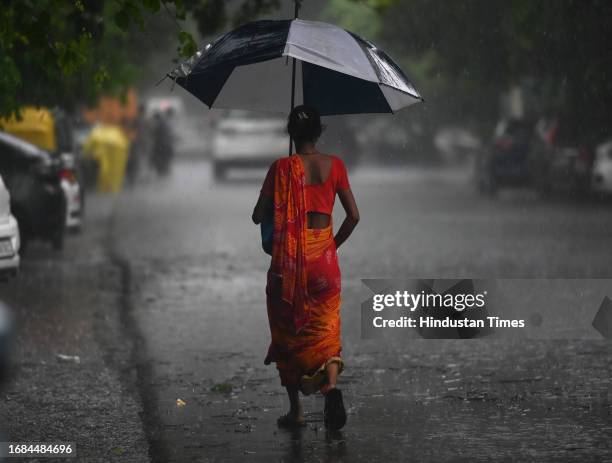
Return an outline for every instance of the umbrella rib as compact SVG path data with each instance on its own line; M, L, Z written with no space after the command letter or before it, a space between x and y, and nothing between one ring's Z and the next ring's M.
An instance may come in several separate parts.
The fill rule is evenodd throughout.
M396 87L382 82L378 82L380 86L384 86L400 92L422 102L425 102L425 100L422 96L413 94L412 93Z

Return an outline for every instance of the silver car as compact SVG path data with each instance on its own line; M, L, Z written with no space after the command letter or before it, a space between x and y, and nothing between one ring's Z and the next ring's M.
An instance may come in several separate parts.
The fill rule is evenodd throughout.
M212 150L212 156L214 175L216 180L223 180L230 168L249 168L266 167L276 159L288 155L289 139L286 129L286 122L284 118L277 116L238 110L230 110L217 123L213 137Z

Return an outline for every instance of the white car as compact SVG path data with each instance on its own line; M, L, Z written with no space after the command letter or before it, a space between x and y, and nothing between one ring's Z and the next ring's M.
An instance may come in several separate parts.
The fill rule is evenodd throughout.
M215 179L220 180L224 179L228 170L232 168L247 168L268 167L274 160L287 155L289 146L289 137L286 130L286 122L284 118L272 115L266 115L240 110L230 110L218 123L213 137L212 152L213 167Z
M20 250L20 240L18 224L10 209L10 195L1 177L0 178L0 277L13 276L17 275L20 263L19 248Z
M592 189L595 191L605 193L612 193L612 139L600 145L596 148L592 174Z
M65 152L62 156L62 169L60 173L60 185L66 199L66 227L71 230L80 230L82 223L82 214L83 210L81 188L75 173L75 164L74 155Z

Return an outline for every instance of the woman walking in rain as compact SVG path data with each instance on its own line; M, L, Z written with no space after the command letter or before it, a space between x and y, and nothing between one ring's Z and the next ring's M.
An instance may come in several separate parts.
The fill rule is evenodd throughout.
M276 160L270 167L252 216L254 223L259 224L272 214L274 225L271 266L268 272L266 291L271 342L264 364L276 363L282 384L287 390L290 406L289 412L277 420L280 427L298 427L306 425L299 392L307 395L319 390L325 397L324 422L327 428L337 430L345 425L346 415L341 392L336 386L336 381L344 366L340 354L341 349L340 332L341 278L336 251L351 234L359 220L359 213L349 183L345 166L340 158L319 152L315 147L322 130L320 115L314 107L298 106L290 113L287 129L296 146L296 154ZM333 235L332 211L337 194L347 215L336 235Z

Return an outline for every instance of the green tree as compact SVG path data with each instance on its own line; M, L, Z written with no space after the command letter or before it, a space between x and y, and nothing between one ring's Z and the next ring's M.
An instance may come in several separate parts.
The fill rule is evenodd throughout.
M352 0L355 4L368 6L382 26L377 31L379 43L416 75L416 80L424 91L428 105L436 114L436 121L464 120L492 124L498 114L500 94L512 85L528 81L544 103L542 110L556 108L567 113L584 136L597 138L609 131L612 98L612 1L601 0ZM332 0L332 4L346 3L346 0Z
M148 58L157 50L159 43L174 41L177 46L177 55L186 57L195 53L197 47L193 34L186 30L185 21L188 17L195 18L200 35L210 35L231 24L249 19L278 6L278 0L245 0L230 2L211 0L41 0L33 1L9 0L4 2L0 12L0 114L7 115L28 104L49 106L60 105L70 108L82 103L90 103L103 93L120 94L138 79Z

